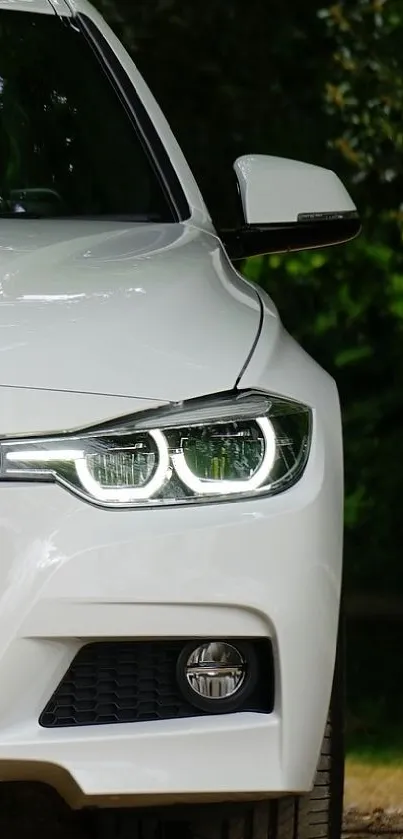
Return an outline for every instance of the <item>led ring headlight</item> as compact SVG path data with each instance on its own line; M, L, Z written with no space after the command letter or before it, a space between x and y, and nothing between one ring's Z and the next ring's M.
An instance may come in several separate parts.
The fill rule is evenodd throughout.
M303 404L257 392L241 392L196 400L145 412L80 433L25 439L0 439L0 480L55 481L87 501L99 506L118 508L197 503L246 498L283 491L297 482L305 469L309 453L312 431L311 410Z
M85 456L75 461L77 475L87 493L98 500L109 503L130 504L152 497L162 488L169 474L170 464L169 451L167 441L161 431L151 429L149 435L155 443L158 451L158 458L157 466L151 478L144 487L114 488L100 486L96 479L92 476Z
M267 417L256 418L256 424L262 431L264 443L264 452L262 460L258 468L248 480L211 480L197 477L189 467L183 452L171 454L173 465L178 476L186 486L196 493L203 495L227 495L251 491L260 487L266 480L273 466L276 454L276 437L271 423Z
M83 489L91 497L98 501L112 504L116 503L128 505L149 498L161 489L169 473L170 461L167 441L161 431L151 430L148 435L155 442L158 453L157 467L145 487L120 487L115 489L111 487L102 487L91 473L88 464L88 453L82 450L68 450L64 451L58 449L45 451L31 450L9 452L5 455L7 463L19 465L23 462L26 467L30 464L35 465L40 471L42 464L56 468L57 464L69 463L74 465L78 479ZM8 471L12 472L12 466Z

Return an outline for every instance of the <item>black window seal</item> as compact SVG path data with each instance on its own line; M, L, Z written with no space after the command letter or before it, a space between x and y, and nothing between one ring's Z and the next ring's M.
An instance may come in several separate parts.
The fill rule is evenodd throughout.
M67 22L77 26L80 32L86 39L102 66L126 110L131 120L145 152L159 181L173 216L173 222L180 222L188 220L191 214L189 205L177 175L164 145L156 129L131 80L109 44L94 22L87 15L79 14L71 18L67 18Z

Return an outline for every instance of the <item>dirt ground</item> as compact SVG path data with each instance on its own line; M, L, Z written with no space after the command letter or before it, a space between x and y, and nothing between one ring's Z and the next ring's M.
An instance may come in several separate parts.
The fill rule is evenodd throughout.
M389 813L381 809L369 813L365 813L354 810L349 810L345 813L343 829L343 839L374 839L379 836L382 839L403 837L403 813L389 812Z
M345 803L346 809L357 808L364 811L368 810L372 811L381 808L387 810L403 810L403 764L372 765L371 763L364 763L354 760L348 759L346 763L345 792Z
M349 759L346 764L345 791L345 835L357 837L368 835L378 835L403 836L403 764L374 765Z

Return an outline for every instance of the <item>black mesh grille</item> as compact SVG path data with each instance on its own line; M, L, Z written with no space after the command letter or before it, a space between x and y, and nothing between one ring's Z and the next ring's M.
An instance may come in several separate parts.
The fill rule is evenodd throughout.
M183 641L163 641L159 642L102 642L86 645L80 650L59 686L40 716L39 723L45 728L101 724L121 723L201 716L204 712L196 708L182 695L176 679L176 664L184 645ZM259 661L259 675L258 684L254 692L238 710L268 713L273 709L273 670L271 646L266 640L252 642Z

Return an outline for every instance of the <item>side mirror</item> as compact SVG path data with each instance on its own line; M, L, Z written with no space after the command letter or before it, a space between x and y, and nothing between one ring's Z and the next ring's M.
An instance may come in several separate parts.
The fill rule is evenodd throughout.
M233 163L238 182L245 224L238 230L221 231L221 236L231 259L235 260L261 254L276 253L324 247L349 241L359 234L361 225L357 210L347 191L335 173L329 170L309 164L272 156L248 155L239 158Z

